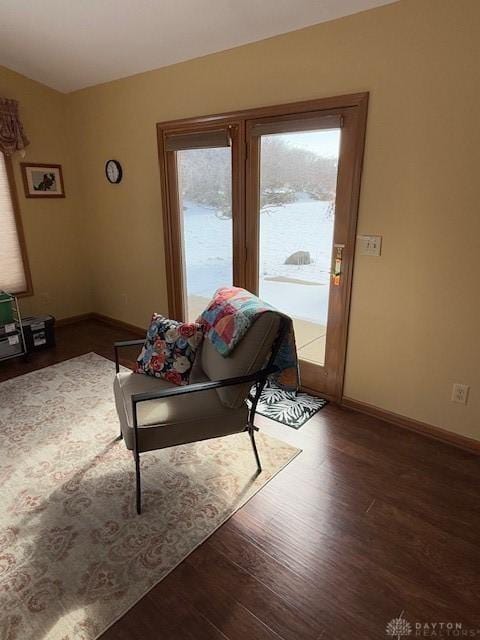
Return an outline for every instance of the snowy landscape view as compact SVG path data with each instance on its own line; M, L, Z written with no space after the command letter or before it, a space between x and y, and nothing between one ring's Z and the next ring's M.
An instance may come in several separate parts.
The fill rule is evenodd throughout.
M260 215L260 271L259 296L271 304L288 314L303 320L326 325L328 306L329 276L334 218L330 203L314 200L300 193L296 201L282 206L270 209ZM223 285L232 284L232 219L219 217L214 209L190 202L184 202L184 225L187 289L188 295L210 299L215 289ZM297 251L309 251L312 260L311 264L285 264L286 259Z

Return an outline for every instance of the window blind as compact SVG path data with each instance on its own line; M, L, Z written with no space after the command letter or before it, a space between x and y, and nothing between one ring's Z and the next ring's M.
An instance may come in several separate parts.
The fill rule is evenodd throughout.
M4 290L10 293L17 293L26 291L27 287L23 261L10 188L4 155L0 152L0 290Z
M284 117L280 118L265 118L254 121L250 129L251 135L258 136L275 134L308 131L336 129L341 128L343 124L341 115L336 115L304 116L297 118Z
M204 148L209 148L230 147L230 139L228 130L225 127L224 129L190 133L167 133L165 141L165 147L167 151L175 151Z

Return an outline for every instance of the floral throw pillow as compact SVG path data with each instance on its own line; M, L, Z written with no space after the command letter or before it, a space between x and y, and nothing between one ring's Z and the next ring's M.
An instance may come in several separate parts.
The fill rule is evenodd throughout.
M191 369L203 338L203 332L200 324L194 323L184 323L168 319L159 314L153 314L144 345L140 354L137 359L136 372L164 379L178 385L188 385Z

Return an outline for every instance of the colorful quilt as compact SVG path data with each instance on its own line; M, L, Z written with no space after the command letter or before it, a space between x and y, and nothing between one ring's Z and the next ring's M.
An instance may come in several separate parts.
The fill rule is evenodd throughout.
M221 355L228 356L242 339L259 315L268 311L273 311L283 317L288 323L288 329L273 363L279 371L271 376L269 382L285 390L296 391L299 385L298 363L293 324L291 318L283 314L270 305L244 289L236 287L223 287L217 290L208 306L196 321L203 326L205 338L210 340Z

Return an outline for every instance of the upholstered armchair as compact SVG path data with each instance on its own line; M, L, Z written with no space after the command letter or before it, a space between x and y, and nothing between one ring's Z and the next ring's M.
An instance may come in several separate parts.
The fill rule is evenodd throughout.
M226 357L221 356L208 339L204 341L193 368L190 384L183 386L177 386L165 380L137 373L120 371L119 360L119 349L128 346L144 344L142 339L114 343L116 368L114 387L115 400L121 428L120 437L124 439L126 447L133 452L136 474L136 501L137 513L141 514L141 490L140 453L246 431L250 438L259 474L261 470L261 463L255 441L255 431L259 429L254 424L256 407L268 376L276 370L272 363L287 329L285 318L272 310L260 315L230 355Z

